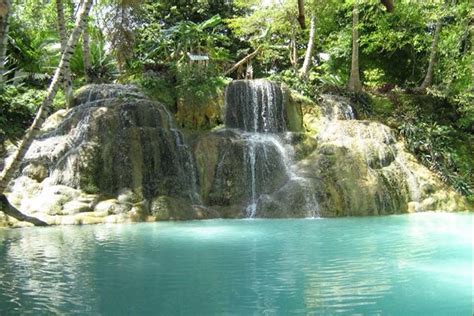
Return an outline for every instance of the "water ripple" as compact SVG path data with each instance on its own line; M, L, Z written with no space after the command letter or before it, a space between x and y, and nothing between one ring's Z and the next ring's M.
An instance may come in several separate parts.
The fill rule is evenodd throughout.
M316 221L300 220L211 221L125 225L107 225L0 231L0 314L163 314L204 315L221 314L336 314L447 314L469 314L472 302L472 215L458 214L429 214L367 218L328 219Z

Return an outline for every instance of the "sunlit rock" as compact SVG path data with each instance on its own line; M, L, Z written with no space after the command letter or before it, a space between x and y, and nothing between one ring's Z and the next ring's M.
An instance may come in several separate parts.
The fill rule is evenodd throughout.
M305 124L318 142L314 151L298 162L298 167L304 176L309 178L312 185L317 194L322 216L358 215L373 215L434 210L463 210L468 208L464 198L442 183L437 176L419 163L406 150L403 143L397 139L390 128L380 123L357 120L348 100L341 97L323 96L317 105L309 105L303 109ZM320 107L314 111L313 107Z
M65 203L62 208L62 214L73 214L92 211L91 207L88 203L80 202L75 200Z
M37 181L38 182L42 182L48 175L48 171L45 165L44 165L40 163L31 163L23 169L22 173L26 176Z
M183 199L170 197L171 196L159 196L151 202L150 212L152 216L154 216L156 220L181 220L196 219L197 215L191 204L187 201Z

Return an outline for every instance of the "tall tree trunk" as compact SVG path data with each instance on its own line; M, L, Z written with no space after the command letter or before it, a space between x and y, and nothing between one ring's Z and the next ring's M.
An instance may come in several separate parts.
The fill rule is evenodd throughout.
M300 78L305 79L306 79L309 71L312 59L314 46L316 29L315 23L315 19L314 15L311 16L310 25L310 31L308 43L305 55L305 58L301 69L300 70Z
M431 48L430 57L428 68L424 79L422 83L418 89L423 92L427 88L431 86L433 79L434 66L436 61L436 57L438 44L440 36L440 33L442 25L442 20L443 19L439 18L436 25L434 36Z
M358 34L358 30L359 14L358 9L357 0L356 0L353 7L353 17L352 40L352 51L351 70L350 77L348 85L349 90L355 92L360 92L362 88L360 79L359 66L359 51Z
M82 35L83 53L83 57L84 71L87 84L88 83L92 83L92 76L91 78L92 68L90 56L90 44L89 37L88 24L86 21L86 26L84 27L84 31Z
M302 29L305 29L305 15L304 4L304 0L298 0L298 17L297 19Z
M0 0L0 86L2 86L4 82L5 66L7 46L8 40L9 18L11 11L11 0Z
M297 59L296 44L296 40L294 36L291 37L289 48L289 57L290 63L295 71L296 73L297 69Z
M63 0L56 0L57 18L58 29L60 37L61 47L62 53L66 49L67 41L68 40L65 20L64 13L64 9ZM69 66L64 70L63 77L63 84L65 96L66 104L68 108L71 106L73 97L72 81L71 76L70 68Z
M85 0L77 16L74 28L65 47L66 48L62 53L58 67L56 69L45 98L38 110L35 118L32 124L26 133L16 152L14 153L13 158L5 167L0 175L0 199L4 200L4 194L9 183L18 169L24 157L35 137L38 133L43 123L50 112L53 100L59 88L60 78L69 66L70 60L78 40L81 35L90 10L92 5L92 0ZM20 217L2 203L3 209L5 213L21 220L28 220L28 218Z

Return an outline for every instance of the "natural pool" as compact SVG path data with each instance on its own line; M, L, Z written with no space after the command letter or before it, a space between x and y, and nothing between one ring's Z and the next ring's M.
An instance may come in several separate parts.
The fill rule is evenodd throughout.
M203 315L229 313L242 315L256 314L333 314L339 312L351 314L422 315L472 315L473 297L473 256L472 214L423 213L419 214L382 217L325 219L315 220L219 220L121 225L107 225L0 230L0 314L70 314L176 314Z

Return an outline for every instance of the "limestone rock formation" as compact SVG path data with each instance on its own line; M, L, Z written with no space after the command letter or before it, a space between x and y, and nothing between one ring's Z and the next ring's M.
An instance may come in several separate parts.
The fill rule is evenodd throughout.
M302 180L297 184L286 185L273 194L262 199L259 206L262 211L261 215L272 217L294 216L294 208L302 211L307 203L305 196L301 194L301 182L315 194L320 216L345 216L393 214L420 211L437 210L452 211L469 209L469 206L463 197L441 182L439 178L425 167L418 163L414 157L405 150L403 142L397 139L390 128L380 123L356 120L349 101L344 98L324 95L320 104L308 104L304 109L304 123L316 145L299 147L305 152L294 162Z
M63 221L54 217L86 213L90 216L101 217L114 216L113 221L154 219L155 214L152 208L154 199L161 197L169 197L168 201L178 201L181 208L186 204L189 213L185 216L177 215L170 211L168 217L178 219L188 219L197 217L191 204L200 204L200 198L197 190L198 182L194 168L193 159L180 131L175 127L172 116L163 105L149 100L136 87L120 85L90 85L79 91L75 99L76 106L71 110L53 114L44 126L42 134L35 140L25 158L22 168L22 175L13 183L12 192L8 197L19 209L27 213L34 213L50 222ZM84 219L78 219L77 223L84 222ZM108 201L105 208L104 200Z
M173 116L162 104L149 100L137 87L124 85L89 85L80 90L75 97L75 107L52 114L26 155L20 173L10 187L8 200L23 212L53 224L87 224L111 222L201 219L219 217L231 218L254 217L298 217L376 215L432 210L458 211L470 208L465 199L441 182L436 175L420 164L406 151L402 142L388 126L375 122L357 120L348 99L324 94L317 103L291 94L287 88L266 80L239 80L231 83L226 90L225 126L209 131L187 131L186 138L175 125ZM24 225L0 213L0 225Z

